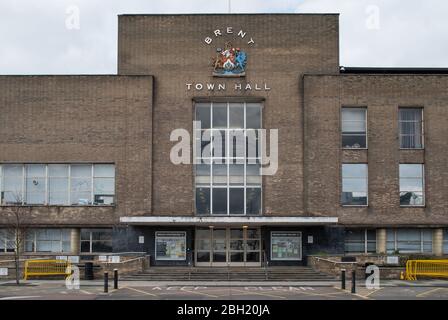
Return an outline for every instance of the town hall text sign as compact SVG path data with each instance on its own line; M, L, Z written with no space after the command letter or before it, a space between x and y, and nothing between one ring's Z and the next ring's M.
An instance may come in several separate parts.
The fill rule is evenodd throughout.
M220 46L216 46L215 57L212 58L213 73L213 77L220 78L244 78L246 75L246 69L248 64L249 58L248 54L243 47L234 44L231 40L236 40L237 44L243 41L245 46L253 46L255 42L254 38L248 35L246 31L242 29L235 29L230 26L223 28L218 28L213 31L213 35L207 36L204 40L205 44L210 46L216 41L221 40ZM187 91L225 91L229 90L240 91L270 91L271 89L267 83L251 83L239 81L232 84L224 82L208 82L210 83L194 82L186 83L186 87Z

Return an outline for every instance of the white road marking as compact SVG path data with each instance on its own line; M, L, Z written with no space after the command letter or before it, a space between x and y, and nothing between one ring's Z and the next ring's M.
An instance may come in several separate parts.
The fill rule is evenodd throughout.
M0 300L9 300L26 299L33 299L41 297L39 296L13 296L11 297L6 297L0 298Z

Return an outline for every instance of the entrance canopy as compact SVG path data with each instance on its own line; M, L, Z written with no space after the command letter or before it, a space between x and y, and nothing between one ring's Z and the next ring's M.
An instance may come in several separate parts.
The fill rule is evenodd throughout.
M296 226L319 225L338 224L338 217L278 217L256 216L243 216L239 217L231 216L209 216L205 217L189 216L185 217L181 216L169 216L165 217L157 216L151 217L143 216L141 217L121 217L119 222L133 225L164 226L162 225L171 226L175 225L184 226L189 226L193 225L198 226L251 226Z

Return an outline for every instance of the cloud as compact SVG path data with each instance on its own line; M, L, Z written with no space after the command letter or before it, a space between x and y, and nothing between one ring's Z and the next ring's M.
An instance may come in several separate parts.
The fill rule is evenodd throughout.
M89 74L116 73L117 57L117 15L125 13L226 13L228 9L228 1L191 0L169 0L159 1L137 0L1 0L0 8L0 74ZM249 0L240 1L232 0L232 9L233 13L264 12L340 12L341 42L341 64L348 66L430 66L448 67L448 56L444 53L448 51L446 15L448 11L448 3L444 0L409 0L405 2L397 0ZM80 29L66 29L66 20L69 15L66 10L73 5L78 7L80 12ZM365 10L373 5L379 8L379 29L367 29L366 23L373 13Z

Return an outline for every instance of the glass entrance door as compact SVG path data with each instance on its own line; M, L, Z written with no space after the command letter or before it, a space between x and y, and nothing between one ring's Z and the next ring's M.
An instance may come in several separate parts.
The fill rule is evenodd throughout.
M261 234L260 229L252 228L210 228L208 229L196 229L195 254L195 260L196 266L222 267L233 266L261 266Z

